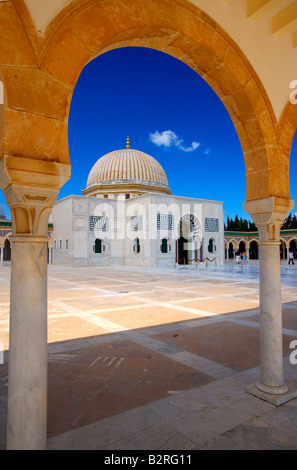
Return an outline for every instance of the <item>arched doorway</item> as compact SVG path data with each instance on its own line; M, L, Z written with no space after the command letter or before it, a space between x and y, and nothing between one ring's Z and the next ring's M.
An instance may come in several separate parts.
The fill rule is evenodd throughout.
M229 242L228 253L229 251L229 259L233 259L234 257L234 246L232 242Z
M95 254L102 254L105 250L105 248L104 243L102 239L96 239L95 241L94 250Z
M250 244L249 258L252 260L258 260L259 258L259 245L257 241L253 240Z
M169 252L169 247L170 247L169 243L169 239L167 238L162 238L161 242L161 246L160 249L161 253L166 254Z
M188 265L189 263L189 255L188 242L190 238L191 230L190 224L189 224L188 220L180 220L179 225L179 237L177 241L177 263L181 265Z
M11 244L8 238L7 237L4 244L4 248L3 261L11 261Z
M242 254L245 250L246 252L246 242L244 241L240 241L239 245L239 249Z

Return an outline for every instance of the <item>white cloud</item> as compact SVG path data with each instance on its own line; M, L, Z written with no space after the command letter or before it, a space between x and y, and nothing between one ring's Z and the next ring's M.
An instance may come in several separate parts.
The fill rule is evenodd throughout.
M211 149L210 148L206 148L206 150L204 152L205 155L209 155L211 153Z
M200 145L200 143L196 142L192 142L191 146L186 147L182 145L183 143L183 139L182 139L174 132L170 130L168 130L161 132L161 133L157 131L149 134L149 139L150 141L158 146L163 146L167 148L174 146L181 150L185 152L192 152L196 150Z
M179 148L184 151L187 152L191 152L196 150L200 145L200 143L196 142L192 142L191 146L189 147L185 147L180 145Z
M177 146L181 143L180 139L178 139L178 136L172 131L168 130L160 133L157 131L154 133L149 134L149 135L151 142L152 142L158 146L160 146L171 147L172 145Z

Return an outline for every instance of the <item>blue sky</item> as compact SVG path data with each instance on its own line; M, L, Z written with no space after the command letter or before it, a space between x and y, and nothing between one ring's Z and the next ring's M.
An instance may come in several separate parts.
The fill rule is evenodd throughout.
M185 64L164 53L142 48L124 48L109 52L99 57L85 67L78 81L71 104L69 124L69 135L70 155L72 163L72 179L61 191L60 198L85 188L89 171L99 157L111 151L126 147L126 136L130 137L131 148L141 150L157 159L166 172L171 190L176 195L224 201L224 207L230 216L240 213L245 216L241 203L245 198L245 174L243 157L239 141L232 122L222 103L204 80Z
M131 148L138 149L156 158L163 167L167 175L171 191L176 195L223 201L226 219L227 215L234 218L237 213L241 217L250 219L249 215L243 210L242 203L245 199L246 186L244 160L239 140L230 117L218 97L201 77L185 64L163 53L149 49L132 47L115 50L101 55L86 66L79 77L72 99L69 120L69 149L72 168L72 179L61 189L58 199L73 194L81 194L81 190L85 188L88 175L94 163L102 156L114 150L125 148L127 135L130 137ZM292 153L290 171L292 199L297 200L297 192L292 183L297 172L297 139L295 135ZM0 203L4 206L6 215L10 217L2 193Z

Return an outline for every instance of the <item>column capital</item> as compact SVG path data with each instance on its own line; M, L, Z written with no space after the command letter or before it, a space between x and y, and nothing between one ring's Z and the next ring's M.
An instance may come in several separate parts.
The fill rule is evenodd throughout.
M0 162L0 187L3 189L6 200L11 212L13 239L19 241L34 240L47 240L48 228L48 220L61 186L66 183L70 176L70 165L59 164L59 163L20 157L5 155Z
M256 200L246 201L243 203L243 207L251 216L259 230L259 240L261 244L266 243L272 244L274 243L279 244L280 232L281 227L288 213L294 206L294 201L288 199L273 197L267 198Z

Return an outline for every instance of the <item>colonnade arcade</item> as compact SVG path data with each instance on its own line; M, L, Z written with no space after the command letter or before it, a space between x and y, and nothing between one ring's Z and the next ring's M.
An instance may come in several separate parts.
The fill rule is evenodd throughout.
M247 260L259 260L259 240L258 233L252 233L232 234L232 232L225 232L224 246L225 250L225 260L235 259L235 254L238 249L241 253L246 252L247 256ZM297 230L280 230L280 242L279 246L280 254L280 259L289 259L289 251L291 250L295 259L297 258Z
M86 64L95 57L111 49L132 45L153 48L171 55L188 65L206 80L223 102L233 122L241 143L246 169L246 199L244 207L259 228L259 244L264 256L260 258L261 372L255 391L270 400L287 394L287 386L283 374L280 265L279 261L280 227L293 206L290 195L289 174L290 149L297 124L297 109L289 100L289 84L296 76L288 77L288 97L284 103L277 102L281 87L275 93L261 81L262 70L254 68L260 61L251 65L252 55L250 51L245 52L217 21L198 6L208 9L213 2L177 0L71 0L59 3L60 8L54 11L40 13L40 2L29 2L25 0L0 0L0 77L4 90L4 96L0 106L0 137L1 141L0 184L12 216L12 250L7 449L45 449L47 436L47 265L48 219L60 189L70 177L71 169L68 147L68 117L72 94L79 75ZM221 11L222 22L227 15L237 14L229 2L217 0L214 16ZM255 55L261 53L262 44L257 44ZM272 41L271 55L277 52ZM235 37L241 38L244 32L238 31ZM237 21L231 22L236 27Z

